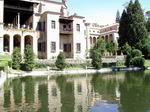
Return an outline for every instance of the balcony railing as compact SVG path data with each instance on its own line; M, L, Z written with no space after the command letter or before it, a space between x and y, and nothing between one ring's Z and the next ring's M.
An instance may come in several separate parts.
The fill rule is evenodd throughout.
M60 28L60 33L63 34L72 34L73 32L74 31L70 28Z

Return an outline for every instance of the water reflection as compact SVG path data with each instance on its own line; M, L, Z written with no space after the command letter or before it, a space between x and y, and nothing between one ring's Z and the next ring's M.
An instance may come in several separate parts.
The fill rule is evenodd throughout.
M68 76L48 77L30 77L11 79L7 80L3 87L0 90L0 110L3 112L48 112L98 112L146 112L150 110L150 76L148 73L138 72L131 72L129 73L108 74L102 75L98 74L93 76Z

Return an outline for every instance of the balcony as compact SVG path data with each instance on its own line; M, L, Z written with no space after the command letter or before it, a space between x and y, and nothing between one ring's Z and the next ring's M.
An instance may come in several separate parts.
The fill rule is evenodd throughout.
M73 30L70 28L60 28L60 34L71 34L69 35L73 34Z

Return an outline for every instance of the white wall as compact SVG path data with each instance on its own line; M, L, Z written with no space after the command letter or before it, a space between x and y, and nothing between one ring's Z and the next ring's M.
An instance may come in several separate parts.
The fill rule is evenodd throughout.
M85 59L86 55L85 57L86 45L86 41L84 33L85 28L84 23L82 18L78 18L74 17L73 20L74 20L73 23L73 44L74 48L73 49L74 55L74 59ZM77 48L76 44L78 43L81 43L81 52L79 53L76 52L76 46ZM79 24L80 24L80 31L77 31L76 29L76 25Z
M50 59L54 57L58 57L57 56L59 53L60 52L59 47L59 15L49 14L51 13L47 14L47 29L46 27L47 31L47 58ZM51 53L51 43L52 41L56 42L56 52L55 53ZM56 28L54 29L51 28L51 21L55 21L56 25Z
M1 45L0 49L0 53L3 52L3 17L4 5L4 1L2 0L0 2L0 45Z
M54 3L43 1L41 1L40 4L34 6L34 12L37 13L41 13L41 14L47 11L54 12L60 12L61 8L61 5L63 4L59 3Z

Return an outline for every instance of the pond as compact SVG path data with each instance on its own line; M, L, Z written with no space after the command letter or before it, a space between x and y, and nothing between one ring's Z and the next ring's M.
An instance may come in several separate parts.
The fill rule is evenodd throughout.
M150 76L148 71L144 72L125 72L104 74L86 75L78 76L80 75L72 76L38 77L27 77L11 79L8 79L0 89L0 112L150 112Z

